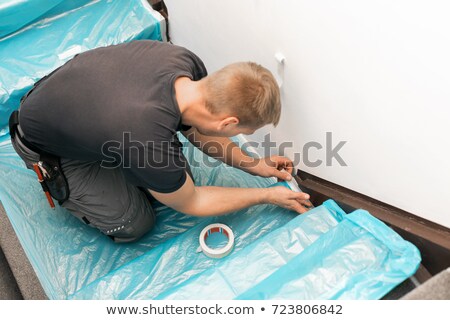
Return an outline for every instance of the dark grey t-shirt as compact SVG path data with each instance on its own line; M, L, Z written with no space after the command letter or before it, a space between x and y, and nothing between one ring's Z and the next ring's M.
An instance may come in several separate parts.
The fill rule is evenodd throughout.
M207 74L204 64L196 55L184 48L170 44L153 41L134 41L129 43L95 49L78 55L37 85L21 105L19 122L27 140L42 150L58 156L71 159L103 161L104 165L121 166L127 179L131 184L151 189L160 192L174 192L185 183L187 164L181 150L181 145L176 136L176 132L182 129L181 114L175 98L174 81L181 76L186 76L194 80L199 80Z

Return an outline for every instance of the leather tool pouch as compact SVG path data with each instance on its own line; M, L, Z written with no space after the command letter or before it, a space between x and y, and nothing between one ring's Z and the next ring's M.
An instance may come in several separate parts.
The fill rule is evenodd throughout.
M69 195L69 190L67 181L63 173L60 162L60 158L55 156L44 153L42 153L40 157L39 166L43 174L44 182L47 186L49 192L51 196L61 204L68 199Z

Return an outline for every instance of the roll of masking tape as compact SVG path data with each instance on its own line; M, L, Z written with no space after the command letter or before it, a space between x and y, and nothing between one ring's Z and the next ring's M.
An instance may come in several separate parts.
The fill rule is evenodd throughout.
M199 238L200 246L201 251L207 256L213 258L221 258L227 256L232 250L234 246L234 235L232 231L229 227L224 224L217 223L215 224L211 224L205 227L200 234ZM227 243L224 247L218 248L211 248L206 244L206 240L211 234L216 232L224 234L228 239Z

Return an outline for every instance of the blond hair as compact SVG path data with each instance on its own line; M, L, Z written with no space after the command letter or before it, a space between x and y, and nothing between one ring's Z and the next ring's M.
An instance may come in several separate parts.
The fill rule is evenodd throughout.
M231 116L236 116L239 120L241 126L261 126L272 123L275 127L279 122L281 110L280 93L277 83L270 71L258 64L251 62L240 62L231 64L204 78L205 88L206 107L212 114L225 113Z

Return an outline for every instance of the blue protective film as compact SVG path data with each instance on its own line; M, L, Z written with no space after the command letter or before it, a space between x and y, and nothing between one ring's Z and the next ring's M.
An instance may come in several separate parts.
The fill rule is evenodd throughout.
M285 181L282 181L275 183L269 186L271 187L282 186L287 188L290 189L290 188L289 184Z
M50 10L62 2L64 0L32 0L22 1L0 0L0 38L16 31L37 19Z
M410 243L404 240L390 228L364 210L357 210L352 213L344 216L343 220L290 261L260 283L237 296L237 299L377 299L382 297L402 281L415 273L419 265L421 258L418 249ZM336 204L330 200L323 205ZM310 211L314 212L317 208Z

